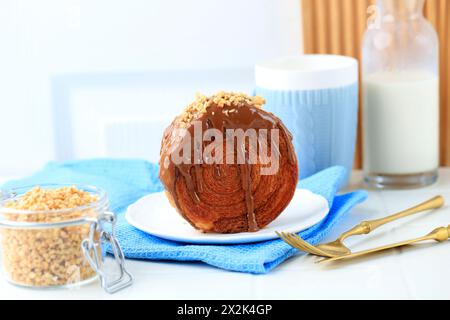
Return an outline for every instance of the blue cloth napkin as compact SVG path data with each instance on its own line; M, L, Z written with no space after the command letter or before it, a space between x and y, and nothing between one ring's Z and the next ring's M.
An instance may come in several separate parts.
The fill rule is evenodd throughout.
M141 160L97 159L61 163L53 162L48 164L42 170L27 178L8 182L2 187L9 188L37 185L46 183L71 184L83 184L94 185L107 191L110 199L110 209L118 214L117 236L127 258L153 260L202 261L210 265L227 270L257 274L265 274L298 252L280 240L275 240L253 244L237 245L191 245L169 241L146 234L129 225L124 218L124 212L128 206L147 194L164 190L158 178L159 169L157 165ZM333 167L299 182L299 188L307 189L326 198L331 209L326 218L316 225L300 233L300 236L309 242L315 244L322 240L339 221L345 217L346 213L356 205L366 199L367 195L366 191L358 191L342 195L336 195L346 176L346 170L341 167Z

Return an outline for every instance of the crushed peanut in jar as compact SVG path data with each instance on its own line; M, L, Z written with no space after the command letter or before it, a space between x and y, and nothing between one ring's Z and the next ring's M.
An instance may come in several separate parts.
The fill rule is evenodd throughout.
M42 287L64 285L77 283L95 277L95 272L85 259L81 246L82 241L89 236L90 224L75 225L77 226L40 229L0 229L4 270L10 281L21 285ZM65 187L57 189L45 189L36 187L18 198L5 203L1 214L2 218L9 221L47 223L72 220L89 216L96 216L95 208L87 205L97 202L97 198L89 193L73 187Z

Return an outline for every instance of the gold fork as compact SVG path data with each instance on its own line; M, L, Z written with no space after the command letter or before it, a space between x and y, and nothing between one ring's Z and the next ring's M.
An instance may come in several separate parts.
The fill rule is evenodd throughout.
M342 242L351 236L368 234L381 226L399 219L419 213L428 210L441 208L444 204L444 200L442 196L437 196L420 204L408 209L381 219L369 221L364 221L348 231L343 233L338 239L332 242L315 246L312 245L305 241L296 234L290 233L276 232L277 235L284 241L291 246L300 250L314 255L332 258L351 254L351 250Z

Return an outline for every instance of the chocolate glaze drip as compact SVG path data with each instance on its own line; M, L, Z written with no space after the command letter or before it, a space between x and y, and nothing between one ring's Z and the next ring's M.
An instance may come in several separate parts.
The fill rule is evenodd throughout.
M175 150L179 152L178 148L182 139L174 133L179 125L178 118L165 130L161 151L161 161L160 178L166 189L172 197L179 212L183 214L179 204L176 186L178 179L183 178L191 198L196 202L200 202L200 195L203 191L203 181L202 166L208 166L208 164L203 164L201 159L195 158L196 151L199 151L199 144L194 142L194 128L193 121L199 121L202 125L202 131L208 129L216 129L223 133L226 139L225 133L227 129L241 129L245 131L251 129L259 130L264 129L268 130L275 129L280 129L280 142L283 134L287 142L291 142L292 136L281 121L272 114L254 106L245 104L230 106L219 106L215 104L211 104L204 113L191 121L191 125L187 126L186 131L192 138L191 158L196 159L187 164L174 164L171 159L171 153ZM245 199L247 214L247 231L254 232L259 229L256 218L252 190L251 166L248 162L248 157L246 147L237 145L235 149L237 158L245 159L245 163L238 165L243 192L245 192ZM288 161L292 164L297 164L297 159L291 143L287 143ZM214 169L214 176L220 180L221 174L220 167L213 163ZM203 148L210 142L202 143ZM182 156L189 158L189 154Z
M222 178L221 177L221 170L219 165L215 165L214 170L214 174L216 179Z

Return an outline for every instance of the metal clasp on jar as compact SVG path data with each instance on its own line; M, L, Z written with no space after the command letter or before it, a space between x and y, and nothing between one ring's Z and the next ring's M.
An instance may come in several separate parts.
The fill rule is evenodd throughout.
M110 212L106 212L101 214L96 221L92 221L90 227L89 238L84 240L82 243L82 247L85 257L90 265L96 272L100 279L102 288L107 292L112 294L133 284L133 276L126 270L125 263L125 257L115 234L116 217L114 213ZM101 263L102 259L100 258L102 254L101 249L104 244L109 245L113 254L115 263L116 263L119 269L119 274L115 279L110 281L109 277ZM108 223L111 228L110 232L106 231L105 228Z

